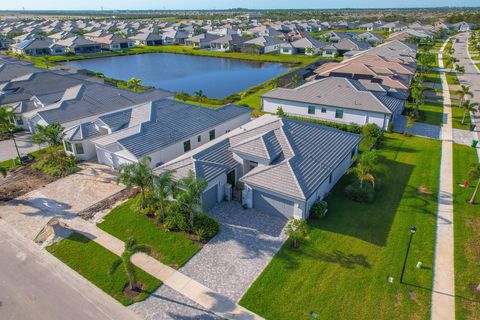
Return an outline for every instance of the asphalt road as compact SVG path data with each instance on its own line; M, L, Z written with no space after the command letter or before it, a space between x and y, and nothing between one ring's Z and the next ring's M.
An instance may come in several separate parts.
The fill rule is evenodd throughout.
M139 320L138 316L80 276L47 252L40 249L37 245L23 237L7 225L4 221L0 220L0 320L48 320L67 319L124 320L128 319Z

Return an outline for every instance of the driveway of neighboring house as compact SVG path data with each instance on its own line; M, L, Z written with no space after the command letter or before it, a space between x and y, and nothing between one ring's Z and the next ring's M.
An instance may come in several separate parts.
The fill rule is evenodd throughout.
M32 142L32 138L30 133L24 132L20 132L15 134L15 139L20 154L22 155L27 154L31 152L36 151L40 148L38 145ZM14 141L11 139L8 140L0 141L0 162L7 160L12 159L17 157L17 152L15 148Z
M84 162L78 165L83 169L76 173L49 184L8 202L0 207L0 218L16 228L22 235L29 239L33 240L51 218L56 217L68 218L98 202L122 190L124 187L116 183L116 176L115 171L108 167L100 164Z
M238 301L284 243L287 237L283 230L287 220L282 216L271 213L266 213L253 209L244 210L238 202L224 202L211 209L209 213L221 223L220 233L210 241L184 266L179 271L217 292L228 297L234 301ZM165 286L162 286L146 300L130 307L145 319L217 319L217 316L210 313L198 305Z

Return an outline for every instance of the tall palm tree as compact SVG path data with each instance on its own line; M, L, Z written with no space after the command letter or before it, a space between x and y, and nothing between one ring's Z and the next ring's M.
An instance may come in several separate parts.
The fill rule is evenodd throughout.
M189 213L190 217L189 221L192 228L194 227L194 220L196 212L202 208L202 195L204 191L208 185L207 181L203 179L197 179L191 170L188 175L184 178L179 181L179 186L182 191L180 193L177 198L178 203Z
M460 90L457 91L458 95L460 96L460 100L462 101L466 98L464 97L468 97L472 98L473 96L473 94L470 89L470 86L462 85L461 84Z
M155 177L153 181L153 191L155 195L155 200L158 201L161 213L161 223L165 223L165 212L168 201L169 196L172 195L175 184L173 180L173 176L174 172L172 171L168 171L158 177Z
M470 200L469 201L470 204L474 204L476 199L477 194L480 188L480 163L472 163L470 166L469 172L468 173L468 177L469 181L477 181L475 189Z
M141 252L148 253L150 252L150 248L144 245L140 245L136 244L136 242L133 238L129 238L125 244L125 249L121 256L124 266L129 282L129 286L132 291L137 291L139 290L136 278L135 269L134 265L131 261L131 257L136 253Z
M377 166L378 162L378 156L377 151L373 150L364 153L359 157L357 165L356 165L348 170L349 173L353 173L359 181L360 188L362 188L365 182L369 182L375 188L377 180L376 176L378 172Z
M464 109L461 124L464 125L465 121L466 115L470 113L474 113L478 111L479 103L473 103L469 100L463 101L462 99L460 106L460 107Z
M145 209L145 190L152 186L153 178L153 171L150 166L151 158L149 157L143 157L139 162L133 163L126 163L121 165L119 169L119 175L116 182L125 184L128 187L136 187L140 188L141 194L141 207Z
M1 133L6 135L8 133L8 129L12 127L13 126L11 121L14 116L13 112L11 111L10 106L6 105L0 107L0 129Z
M411 95L414 101L415 105L415 117L418 117L419 109L419 107L423 102L425 98L424 92L426 89L423 85L417 82L418 83L414 83L411 87Z
M133 77L127 81L127 86L129 89L133 89L136 92L138 92L141 84L143 80Z

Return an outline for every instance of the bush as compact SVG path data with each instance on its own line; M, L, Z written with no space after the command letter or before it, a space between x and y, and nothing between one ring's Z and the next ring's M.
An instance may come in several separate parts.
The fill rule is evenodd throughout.
M358 182L354 183L349 185L344 190L347 197L351 200L357 202L365 203L369 203L373 202L375 195L375 191L372 186L372 185L368 183L364 183L364 184L361 188Z
M389 133L393 133L394 124L393 121L390 121L387 127L387 132Z
M376 124L370 123L372 124L367 124L362 127L362 133L365 137L370 138L376 138L380 136L381 135L381 131Z
M137 197L133 202L131 206L132 211L136 212L143 215L155 215L159 210L159 204L153 197L150 193L146 193L145 196L145 208L142 208L141 203L141 197Z
M48 156L34 164L31 166L35 169L43 171L45 173L55 177L64 177L79 171L80 169L76 164L80 161L76 157L71 155L69 156L63 153L60 154Z
M188 231L190 228L187 217L183 214L177 211L173 211L175 212L169 212L165 220L164 227L169 230L175 230Z
M327 202L323 201L319 201L321 202L317 202L311 207L310 212L310 217L313 219L319 219L323 218L326 214L328 210L328 206Z
M214 237L218 233L219 229L219 223L213 218L205 214L199 214L195 217L194 228L193 232L199 239L199 240L204 242Z

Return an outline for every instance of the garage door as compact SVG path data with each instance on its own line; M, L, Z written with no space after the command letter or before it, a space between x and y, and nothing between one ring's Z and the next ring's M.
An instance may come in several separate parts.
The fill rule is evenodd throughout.
M217 185L214 186L203 193L202 198L202 202L205 209L208 209L214 206L217 202Z
M263 211L267 213L279 213L288 218L292 218L294 210L294 205L292 201L286 200L276 196L264 193L260 191L254 190L253 195L253 207L259 210Z

